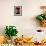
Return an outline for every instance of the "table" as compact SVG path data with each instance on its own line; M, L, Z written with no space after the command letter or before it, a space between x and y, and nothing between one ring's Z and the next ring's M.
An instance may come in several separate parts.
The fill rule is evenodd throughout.
M14 46L46 46L46 44L37 45L33 44L30 44L30 45L26 43L22 44L24 45L18 45L20 44Z

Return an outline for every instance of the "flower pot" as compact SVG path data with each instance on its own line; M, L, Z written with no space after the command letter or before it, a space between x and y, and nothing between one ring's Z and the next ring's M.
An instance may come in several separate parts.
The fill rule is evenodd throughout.
M14 44L14 40L18 37L16 36L12 36L11 41L12 39L12 44Z
M43 27L46 27L46 20L43 20L41 23L42 28Z

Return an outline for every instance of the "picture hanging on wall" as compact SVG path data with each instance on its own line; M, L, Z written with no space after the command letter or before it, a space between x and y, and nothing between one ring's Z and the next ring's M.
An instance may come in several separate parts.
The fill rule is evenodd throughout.
M14 16L22 16L22 6L14 6Z

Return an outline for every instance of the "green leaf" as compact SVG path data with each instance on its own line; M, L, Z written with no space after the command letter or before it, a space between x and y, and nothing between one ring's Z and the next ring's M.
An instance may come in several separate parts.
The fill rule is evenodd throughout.
M15 36L17 36L15 35L19 32L16 30L16 27L14 26L9 26L6 28L6 33L5 31L6 36L10 37ZM13 28L14 27L15 27L15 29Z
M46 16L45 14L45 18L46 20Z
M40 15L39 15L35 18L40 21L44 20L44 18Z

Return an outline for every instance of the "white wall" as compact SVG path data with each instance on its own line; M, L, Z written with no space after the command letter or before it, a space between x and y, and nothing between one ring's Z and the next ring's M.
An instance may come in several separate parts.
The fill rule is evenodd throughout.
M38 23L36 22L35 17L36 15L41 13L40 8L39 8L41 5L46 5L46 0L0 0L0 32L1 34L4 33L4 29L6 25L15 25L17 28L19 32L19 34L18 35L20 36L21 34L24 34L26 36L27 35L27 36L31 36L31 32L32 34L34 33L36 33L36 29L39 29L40 27L38 26ZM22 16L14 16L14 6L17 6L17 5L22 6ZM1 33L1 32L3 32ZM34 32L32 33L32 32ZM46 30L46 29L45 29Z

